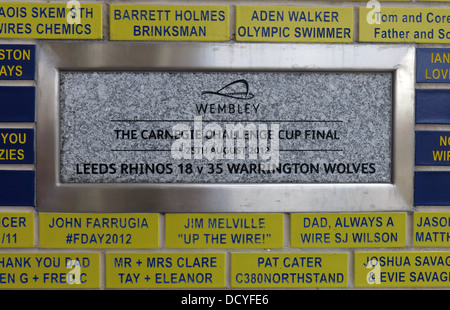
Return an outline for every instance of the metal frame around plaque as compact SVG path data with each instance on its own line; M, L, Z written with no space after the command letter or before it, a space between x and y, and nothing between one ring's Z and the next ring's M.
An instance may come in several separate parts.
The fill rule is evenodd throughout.
M60 42L38 44L37 151L37 208L39 212L309 212L396 211L412 210L413 202L414 137L414 74L415 50L412 45L340 44L290 44L170 43ZM88 71L251 71L306 71L393 72L392 173L392 184L377 183L327 184L322 183L292 184L112 184L64 184L59 181L59 70Z

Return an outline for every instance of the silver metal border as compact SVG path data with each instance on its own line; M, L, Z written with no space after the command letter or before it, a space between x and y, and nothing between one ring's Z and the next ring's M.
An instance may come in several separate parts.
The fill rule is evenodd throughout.
M414 131L414 78L415 50L413 45L342 44L299 44L187 43L60 42L56 43L38 43L37 152L37 208L39 212L248 212L287 212L390 211L413 210ZM60 184L59 179L59 70L84 70L95 71L116 70L149 71L159 70L212 71L389 71L394 74L393 144L393 158L392 184L177 184Z

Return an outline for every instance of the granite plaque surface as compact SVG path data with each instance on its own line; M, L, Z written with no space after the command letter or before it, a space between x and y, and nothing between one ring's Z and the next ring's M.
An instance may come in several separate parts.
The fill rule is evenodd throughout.
M391 183L392 123L392 74L379 72L122 72L88 72L60 71L60 182L65 183Z

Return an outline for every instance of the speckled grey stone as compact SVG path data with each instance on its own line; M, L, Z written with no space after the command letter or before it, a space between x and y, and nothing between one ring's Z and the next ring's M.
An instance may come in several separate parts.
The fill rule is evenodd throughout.
M385 183L391 182L392 106L392 73L314 72L72 72L61 72L60 101L60 178L63 183ZM258 159L187 159L173 159L170 150L175 139L144 139L140 134L158 130L170 130L177 124L192 125L195 116L202 116L202 125L217 124L225 129L227 123L265 125L270 129L272 125L278 124L283 137L285 131L297 130L298 139L279 139L281 171L270 172L257 170L250 171L250 164L258 164L265 161ZM217 112L217 105L248 107L248 113L239 114L221 113L216 114L197 112L198 104L214 104ZM304 134L309 130L322 130L332 133L333 139L312 139ZM118 139L116 130L135 130L137 139ZM234 84L214 94L234 80L247 80L249 88L247 94L244 83ZM246 169L236 173L229 170L230 165L245 164ZM154 172L141 170L146 164L160 169ZM324 168L334 164L339 168L332 172ZM122 169L131 165L138 167L136 171ZM245 94L222 95L241 91ZM310 166L319 168L314 172Z

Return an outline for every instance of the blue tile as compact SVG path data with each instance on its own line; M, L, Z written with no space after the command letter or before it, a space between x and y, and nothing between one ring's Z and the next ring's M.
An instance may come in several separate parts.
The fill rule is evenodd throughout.
M417 82L426 83L450 83L450 48L418 48L416 51L416 78Z
M0 206L35 206L35 171L0 170Z
M24 129L14 128L12 129L0 128L0 164L35 164L34 129Z
M416 123L421 124L450 124L450 89L416 89Z
M35 87L5 86L0 86L0 122L35 122Z
M415 156L415 164L417 165L450 166L450 131L416 131Z
M36 62L35 59L36 49L35 45L4 44L0 44L0 80L35 80L35 66Z

